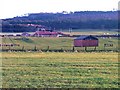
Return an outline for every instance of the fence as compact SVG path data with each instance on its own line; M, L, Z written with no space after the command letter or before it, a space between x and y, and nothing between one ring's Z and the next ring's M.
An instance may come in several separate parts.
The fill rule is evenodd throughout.
M37 45L33 46L32 48L28 48L25 46L18 46L20 45L13 47L15 46L11 46L9 45L5 47L7 48L3 48L3 45L1 50L0 48L0 51L5 52L11 51L15 51L18 52L16 51L27 52L97 52L106 51L110 51L119 52L119 49L114 47L112 46L114 45L110 46L112 45L108 46L105 44L104 44L103 48L95 47L81 47L67 46L62 46L64 47L61 46L60 48L60 45L57 49L57 47L48 46L43 48L37 47ZM20 48L15 48L18 47Z

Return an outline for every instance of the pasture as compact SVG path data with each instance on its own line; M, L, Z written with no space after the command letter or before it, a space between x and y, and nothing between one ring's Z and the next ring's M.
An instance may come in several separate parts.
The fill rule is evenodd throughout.
M73 42L74 38L70 37L72 38L68 37L62 37L58 38L48 37L43 38L41 37L9 37L11 38L7 37L3 37L5 38L2 38L2 44L19 44L20 46L11 47L7 46L8 47L3 46L2 49L5 50L23 50L21 49L28 50L33 50L35 49L40 50L44 50L42 51L48 50L48 46L49 48L49 50L64 50L62 51L72 50L73 48ZM99 46L95 49L98 51L102 51L104 50L109 51L113 50L111 51L117 51L118 49L118 38L99 38ZM82 51L84 51L84 47L76 47L75 50ZM113 47L104 47L104 44L113 44ZM94 50L94 47L88 47L88 50Z
M117 88L120 83L118 80L118 65L120 64L118 61L118 55L119 49L118 42L119 38L99 38L99 45L96 49L96 51L93 51L95 47L88 47L86 52L83 47L75 47L75 51L73 53L73 42L74 38L70 37L62 37L58 38L48 37L43 38L41 37L3 37L2 40L2 44L18 44L21 46L4 46L0 49L4 51L7 50L10 52L0 52L2 59L1 57L2 63L2 87L5 88ZM113 44L113 46L111 47L104 47L104 44ZM14 50L24 50L28 52L14 52ZM79 34L75 32L70 33L75 35ZM93 36L96 32L90 32ZM98 32L97 31L98 34L102 34L104 33ZM35 48L38 52L34 52ZM83 32L82 34L87 34ZM58 52L61 50L63 52ZM44 52L39 52L42 51Z
M107 29L109 30L105 29L73 29L70 33L70 30L64 30L62 31L66 34L75 35L99 35L110 34L108 35L118 34L118 30L116 29Z
M2 78L2 87L5 88L118 88L118 83L119 85L118 78L118 63L119 65L118 58L118 53L109 52L105 53L106 52L98 53L93 52L91 53L65 53L58 53L51 52L53 53L48 52L44 53L32 52L2 52L2 73L3 71Z

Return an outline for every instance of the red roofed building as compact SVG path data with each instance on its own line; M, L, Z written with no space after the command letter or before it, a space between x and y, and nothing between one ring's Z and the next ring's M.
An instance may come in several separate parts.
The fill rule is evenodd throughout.
M58 32L54 31L53 32L49 31L36 31L33 36L42 37L57 37L66 36L70 36L67 34L63 34L62 32Z
M32 36L45 37L59 37L59 36L58 32L54 32L46 31L36 31L34 35Z

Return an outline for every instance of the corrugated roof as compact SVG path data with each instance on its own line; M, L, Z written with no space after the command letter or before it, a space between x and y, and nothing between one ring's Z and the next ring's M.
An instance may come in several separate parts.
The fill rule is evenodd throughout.
M91 38L95 40L99 40L97 38L91 35L83 35L81 36L76 38L75 40L83 40Z

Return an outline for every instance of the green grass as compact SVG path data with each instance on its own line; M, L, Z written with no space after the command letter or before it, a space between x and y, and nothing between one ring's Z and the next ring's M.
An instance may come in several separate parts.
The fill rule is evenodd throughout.
M74 38L68 38L70 37L64 38L51 38L53 37L49 38L48 36L48 38L32 37L24 38L26 37L11 37L11 40L8 38L3 38L2 41L3 44L7 44L14 42L16 44L20 44L20 46L18 47L11 47L11 49L22 49L23 45L24 47L24 49L34 49L36 45L36 48L40 50L43 49L47 49L48 45L51 51L52 50L56 50L54 49L60 50L62 48L64 50L72 50L73 46L73 42ZM116 38L110 38L112 39L108 38L106 39L99 38L99 47L97 47L97 50L104 50L104 44L113 44L113 47L106 47L106 50L118 50L118 39ZM84 48L82 47L78 47L80 48L74 48L77 50L84 50ZM9 47L3 47L3 49L9 49ZM94 47L90 48L87 49L89 50L94 49ZM10 41L12 40L12 42Z
M16 40L15 38L11 38L14 43L16 43L20 44L20 47L15 47L16 48L21 48L23 46L25 46L26 49L31 49L35 47L35 46L39 49L46 49L49 45L51 49L60 49L62 47L67 47L65 46L70 47L72 46L72 39L70 38L43 38L33 37L29 37L27 41L26 39L26 41L20 38ZM7 39L3 38L3 43L10 43L12 42L8 39L10 38L5 38ZM28 43L31 41L32 41L32 43Z
M118 83L119 85L118 78L118 63L119 65L118 58L118 53L111 53L113 52L105 53L57 53L48 53L28 52L2 52L2 60L3 84L3 88L118 88Z
M71 33L70 34L69 30L62 30L63 32L71 35L99 35L110 34L114 35L112 34L118 34L118 30L116 29L73 29Z

